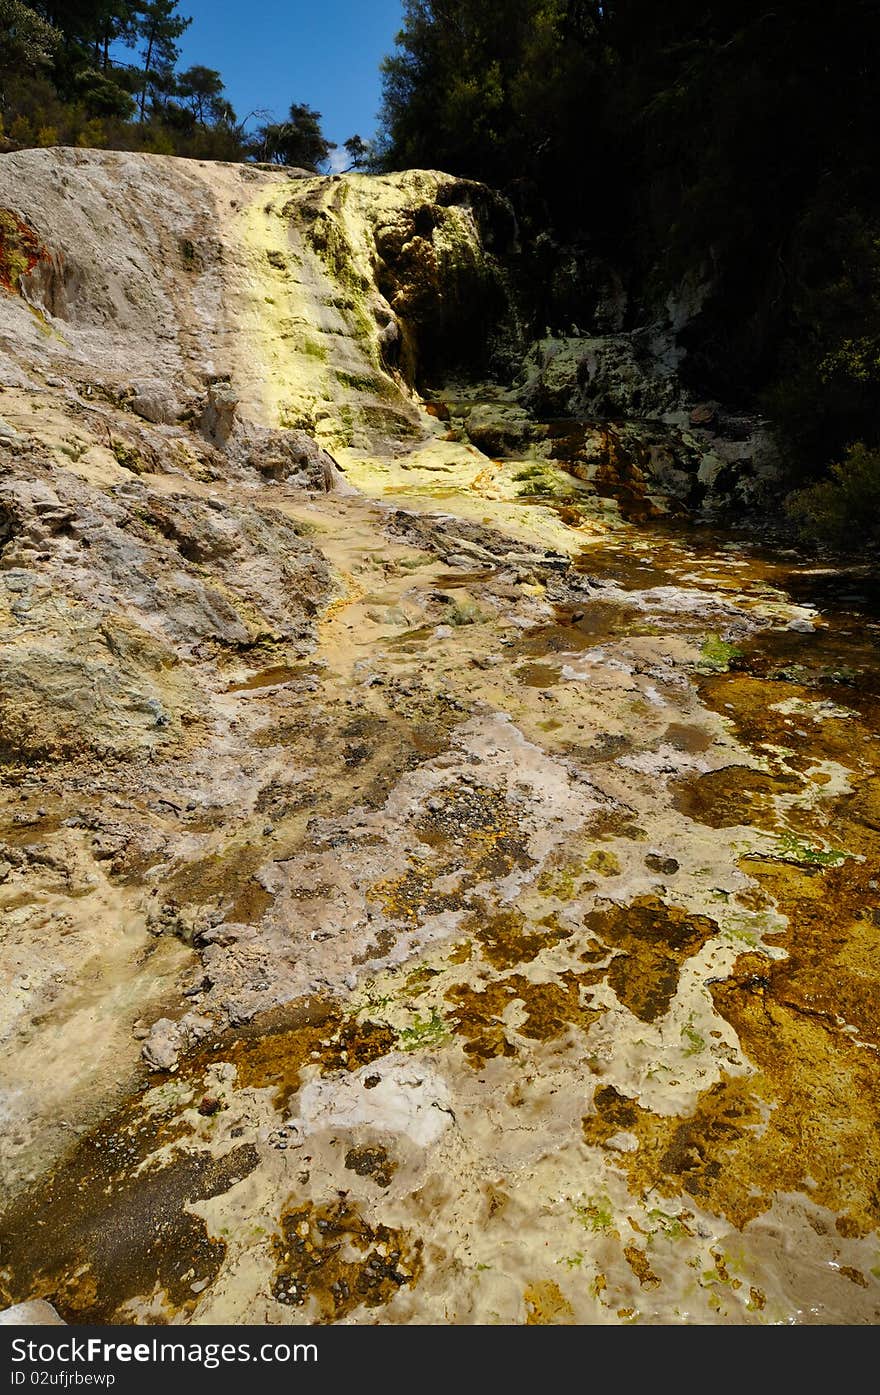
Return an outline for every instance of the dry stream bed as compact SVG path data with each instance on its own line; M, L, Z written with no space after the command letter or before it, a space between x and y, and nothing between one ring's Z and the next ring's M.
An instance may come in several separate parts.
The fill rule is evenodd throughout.
M218 673L215 735L176 762L130 775L125 768L23 772L5 788L2 840L23 853L0 887L5 913L26 923L36 903L61 940L86 918L105 944L75 994L50 995L17 1044L0 1239L0 1292L7 1303L45 1296L72 1322L868 1323L880 1310L878 1063L880 756L878 625L859 580L686 525L626 522L587 491L559 503L505 485L517 463L498 462L491 479L414 479L403 466L348 467L364 496L306 500L277 489L272 499L326 556L336 587L310 654L275 653ZM121 809L138 835L89 850L85 801ZM149 1072L137 1056L148 1029L164 1013L172 1044ZM151 490L216 495L237 488L173 477L148 477ZM192 1027L180 1042L173 1027L186 1012Z

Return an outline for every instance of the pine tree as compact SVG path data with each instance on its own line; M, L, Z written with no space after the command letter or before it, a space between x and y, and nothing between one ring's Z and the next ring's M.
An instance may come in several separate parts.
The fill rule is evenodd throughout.
M48 65L61 39L60 33L30 7L19 0L0 0L0 100L4 95L4 80L6 76L20 70L30 71Z
M257 130L251 152L265 162L288 166L300 167L317 172L336 146L324 136L320 126L321 114L305 104L292 104L288 120L282 123L270 123Z
M143 52L143 83L139 102L140 120L144 121L147 98L153 73L173 70L179 56L177 41L192 22L191 18L184 18L177 13L178 0L143 0L137 6L137 33L145 45Z

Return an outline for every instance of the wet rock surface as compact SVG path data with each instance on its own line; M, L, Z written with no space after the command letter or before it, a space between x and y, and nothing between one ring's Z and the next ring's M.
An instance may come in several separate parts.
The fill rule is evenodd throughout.
M1 199L34 223L34 264L0 299L0 457L0 966L2 973L0 1304L48 1301L67 1323L875 1323L880 1313L876 1108L880 627L864 588L676 514L705 465L698 431L730 431L713 408L647 427L634 397L620 408L636 420L574 421L568 397L527 413L513 385L447 383L425 410L391 344L415 356L446 255L459 246L459 291L498 270L479 256L504 246L503 210L445 175L327 181L140 157L32 151L0 162ZM582 390L634 375L632 355L602 353L581 334L572 364L596 358ZM123 226L144 274L131 309L110 246ZM692 433L691 470L663 432Z

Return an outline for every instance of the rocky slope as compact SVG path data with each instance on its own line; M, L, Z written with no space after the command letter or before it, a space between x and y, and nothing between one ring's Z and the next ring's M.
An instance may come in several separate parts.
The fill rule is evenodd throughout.
M624 335L608 301L593 324L531 342L515 290L521 250L506 206L487 190L435 173L334 179L99 152L29 151L0 159L0 960L3 970L1 1295L10 1303L45 1297L71 1322L870 1322L878 1317L876 994L878 674L870 619L852 617L854 577L839 601L793 560L761 558L742 541L661 527L668 512L736 490L755 497L770 466L756 426L684 398L675 379L674 323Z

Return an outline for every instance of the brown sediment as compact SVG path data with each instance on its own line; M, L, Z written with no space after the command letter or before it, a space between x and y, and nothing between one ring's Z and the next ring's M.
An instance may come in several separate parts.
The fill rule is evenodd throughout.
M371 1225L363 1218L354 1202L341 1199L323 1204L289 1202L280 1218L281 1234L274 1242L276 1270L272 1285L272 1296L282 1304L298 1307L311 1304L316 1323L336 1322L353 1313L360 1305L372 1310L388 1304L404 1286L415 1285L423 1269L423 1242L408 1232L379 1224Z
M407 872L401 876L384 880L374 885L368 892L369 899L380 904L385 915L391 919L417 924L423 914L441 914L446 910L461 909L464 904L461 892L437 891L434 885L445 869L434 861L423 861L411 859L412 864Z
M648 835L637 823L632 811L620 808L606 808L600 810L591 817L587 825L587 831L591 837L597 840L611 840L619 838L635 841L644 841Z
M353 1071L387 1054L395 1048L397 1041L396 1033L385 1023L366 1020L351 1019L328 1042L326 1051L322 1053L322 1063L326 1069L344 1069Z
M862 825L876 833L880 833L880 776L875 776L859 781L853 793L841 801L839 807L842 814L847 820L858 825Z
M345 1157L345 1167L359 1176L368 1177L384 1190L391 1184L397 1165L382 1145L364 1145L349 1149Z
M439 792L432 798L430 811L414 827L421 841L433 847L442 847L467 835L496 839L509 833L510 825L516 822L515 812L510 808L502 794L492 788L468 785L457 785Z
M479 944L482 957L496 969L503 970L533 961L544 949L572 936L571 931L559 925L555 917L549 917L535 926L520 912L512 910L493 913L481 903L476 912L464 921L461 928L466 933L470 933Z
M246 679L229 684L225 690L229 693L234 693L252 691L267 687L285 684L308 673L313 672L307 664L290 665L286 664L278 664L252 674Z
M256 923L274 899L254 879L254 874L266 860L266 850L256 843L226 845L223 851L195 861L182 863L171 873L163 888L164 899L168 904L187 905L194 904L228 909L229 920L244 923Z
M673 748L689 754L700 754L710 748L714 740L713 735L703 727L695 724L677 723L671 723L667 728L663 738L664 743L671 745Z
M529 868L534 862L527 850L527 838L518 828L517 814L497 791L465 785L441 792L432 801L435 807L413 827L421 842L434 851L431 857L410 856L410 868L402 875L379 882L369 889L369 899L380 904L389 919L417 923L423 914L438 914L467 907L469 892L483 881L502 878L516 868ZM436 889L438 880L451 873L457 874L456 890Z
M560 670L548 664L534 662L521 665L516 671L517 676L525 686L542 689L552 687L560 681Z
M385 1024L345 1014L340 1004L332 1000L312 997L300 999L260 1015L242 1026L219 1035L208 1047L198 1050L187 1058L184 1068L187 1076L198 1076L212 1061L223 1060L235 1066L238 1086L261 1089L271 1087L276 1091L273 1104L282 1112L300 1086L302 1070L308 1065L317 1065L325 1072L352 1071L383 1056L395 1047L397 1039L393 1030Z
M676 782L672 787L674 807L689 818L714 828L750 825L772 830L781 826L773 801L776 795L801 791L802 783L790 774L773 775L745 766L731 765L709 773Z
M794 682L781 682L737 672L704 677L698 685L701 697L712 709L728 717L736 734L746 745L759 752L767 750L772 761L779 761L778 749L787 750L786 765L800 772L814 764L819 750L823 757L846 765L852 762L855 745L859 745L876 760L880 759L880 741L873 722L862 720L854 709L849 716L829 715L814 722L808 714L798 715L781 710L793 700L804 702L832 701L836 707L850 707L850 690L805 687Z
M776 964L759 955L741 956L730 979L711 986L716 1009L735 1028L754 1073L737 1079L726 1075L702 1096L689 1116L668 1118L653 1114L608 1085L594 1094L594 1113L583 1121L586 1142L600 1146L621 1129L636 1135L638 1150L616 1156L638 1194L645 1196L652 1188L669 1197L685 1191L707 1209L740 1227L769 1208L776 1191L800 1193L838 1214L840 1234L864 1235L880 1223L880 1148L875 1109L880 1071L877 1056L821 1011L815 1011L794 999L787 961Z
M639 552L628 545L620 547L610 547L601 543L594 543L582 550L575 559L574 566L577 572L602 578L609 578L619 585L632 590L671 585L676 579L674 571L657 564L658 548Z
M516 1054L516 1047L510 1040L501 1017L516 996L515 985L502 981L487 984L483 992L466 985L456 985L446 991L445 998L453 1007L452 1024L465 1041L464 1051L476 1067L481 1061L496 1056L512 1057Z
M668 905L655 896L643 896L629 905L590 912L585 918L585 924L600 941L616 952L607 972L607 980L621 1002L642 1021L651 1022L666 1012L677 990L681 968L720 929L715 921Z
M527 1310L526 1325L573 1325L576 1321L574 1309L562 1292L558 1284L552 1281L538 1281L528 1286L523 1295Z
M653 1271L646 1253L635 1244L631 1244L624 1247L624 1255L630 1267L637 1278L641 1287L651 1289L659 1287L661 1282L659 1278Z
M554 624L534 626L516 642L514 653L537 658L548 654L579 652L604 639L655 633L656 628L643 612L632 606L598 600L588 600L574 612L570 608L556 607L556 620Z
M488 982L482 992L469 985L453 985L444 996L453 1007L453 1021L458 1032L466 1041L465 1052L476 1067L480 1060L495 1056L511 1056L517 1054L517 1046L511 1035L543 1042L562 1036L570 1026L586 1031L601 1015L602 1011L581 1005L581 991L584 986L597 981L596 973L577 974L568 970L550 982L536 983L519 974ZM524 1022L515 1028L507 1026L501 1019L512 1004L521 1004L526 1013Z
M240 1145L218 1159L206 1151L177 1151L169 1162L134 1172L141 1161L190 1130L171 1111L163 1117L138 1117L130 1107L81 1141L53 1172L19 1197L0 1222L0 1296L10 1304L41 1296L51 1302L68 1322L101 1324L124 1320L124 1306L135 1297L149 1298L158 1289L166 1318L192 1310L196 1301L195 1284L199 1293L216 1279L226 1252L225 1242L210 1238L203 1220L188 1209L190 1203L222 1194L256 1168L260 1158L252 1144Z
M880 922L880 887L877 882L877 848L871 861L848 858L838 866L821 868L746 859L741 864L769 895L788 922L787 929L774 938L786 949L786 958L773 962L762 971L770 982L773 998L785 1007L812 1016L833 1032L845 1024L854 1029L858 1041L880 1049L880 942L877 929ZM880 1086L880 1059L876 1072Z

